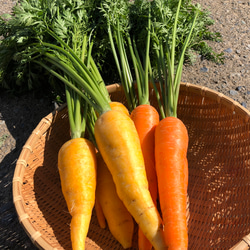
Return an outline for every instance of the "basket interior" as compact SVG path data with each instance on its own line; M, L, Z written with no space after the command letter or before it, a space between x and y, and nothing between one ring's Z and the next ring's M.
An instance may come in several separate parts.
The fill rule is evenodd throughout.
M243 116L227 105L214 98L181 88L178 107L178 115L187 127L189 135L188 161L189 165L189 188L188 186L190 216L189 221L189 249L196 249L210 248L217 249L228 249L238 242L243 236L250 232L250 207L249 203L250 187L250 128L249 123ZM24 175L21 193L25 209L34 228L41 233L42 237L52 248L63 249L71 249L70 234L70 216L60 188L60 181L57 166L57 154L62 144L70 138L67 109L65 108L55 113L51 125L36 144L28 160ZM112 236L107 229L101 229L98 224L94 210L85 249L123 249ZM116 91L111 94L112 100L125 101L125 97L121 91ZM137 249L137 241L135 236L133 249ZM152 105L157 104L152 94L151 98ZM38 242L34 241L39 248Z

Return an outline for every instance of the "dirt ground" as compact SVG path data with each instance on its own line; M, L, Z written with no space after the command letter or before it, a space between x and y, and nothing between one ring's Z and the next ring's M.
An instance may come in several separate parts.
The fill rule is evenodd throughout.
M209 10L213 19L215 20L215 24L211 27L213 31L221 33L223 42L219 43L210 43L217 53L224 52L225 62L223 65L217 65L208 61L199 59L195 65L191 66L185 67L182 78L183 81L207 87L220 92L238 102L249 110L250 108L250 28L250 21L248 16L250 12L250 1L225 1L217 0L219 1L207 0L209 1L196 0L195 2L200 3L204 8Z
M249 17L250 9L250 1L244 0L240 1L232 0L195 0L194 3L199 3L205 8L210 10L212 18L216 21L211 30L221 33L223 42L217 43L210 43L216 52L225 52L225 63L220 65L198 58L197 62L191 66L185 66L183 72L182 81L204 86L217 91L229 97L238 102L247 109L250 110L250 21ZM7 96L5 93L0 93L0 198L1 202L0 207L0 249L36 249L19 223L12 200L12 181L15 165L23 146L31 133L42 118L54 109L54 104L49 100L45 98L37 98L31 94L26 95L20 98ZM4 13L11 12L11 8L15 2L10 0L1 0L0 9L0 15Z

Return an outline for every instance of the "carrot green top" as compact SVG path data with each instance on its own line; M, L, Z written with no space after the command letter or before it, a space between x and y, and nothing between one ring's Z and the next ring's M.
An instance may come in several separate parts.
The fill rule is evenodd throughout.
M150 12L150 1L138 1L116 0L118 1L103 0L102 3L101 13L102 13L105 21L106 29L108 33L112 51L122 86L128 103L129 110L132 111L138 104L149 104L148 72L149 68L150 32L151 23ZM131 36L132 23L131 18L132 13L136 13L136 18L138 22L143 19L142 23L146 25L142 27L147 31L146 46L145 51L138 51L137 42L134 35ZM138 97L137 97L134 82L136 80ZM144 21L147 20L147 23Z
M169 38L161 37L159 29L160 26L160 30L163 26L164 28L165 16L159 16L160 21L158 20L153 23L153 27L152 36L155 52L157 59L157 64L159 85L160 91L162 95L162 99L159 98L160 94L157 92L157 88L154 82L154 88L157 93L158 101L161 117L172 116L177 117L177 104L179 95L179 91L183 66L185 52L187 48L193 32L198 14L198 8L196 11L189 33L184 42L181 53L179 58L176 58L176 42L177 36L176 36L178 27L177 27L181 6L182 1L180 0L179 1L176 12L172 34L169 35ZM161 11L157 12L161 14ZM158 7L161 8L160 4ZM169 41L172 40L172 42Z
M71 132L71 137L74 138L84 137L86 126L86 121L91 108L95 109L100 114L101 114L111 109L109 104L110 100L108 91L95 63L91 55L91 50L92 46L86 42L82 44L82 48L81 57L78 56L75 51L71 48L52 31L48 29L47 32L58 41L61 46L59 46L50 43L42 42L34 44L33 53L39 54L32 60L39 64L64 83L65 87L66 100L68 108L69 119ZM83 40L86 41L87 38Z
M40 57L34 61L39 64L45 68L52 74L62 81L66 85L75 92L87 102L90 106L94 107L97 112L101 114L111 109L109 104L110 100L105 84L92 57L90 53L89 53L87 58L87 62L78 56L76 54L73 49L72 49L61 39L52 31L48 29L48 33L52 35L62 46L58 46L53 44L42 42L40 44L36 44L36 52L40 53ZM57 72L58 70L62 71L63 75ZM53 69L56 67L57 71ZM86 47L82 49L86 49Z

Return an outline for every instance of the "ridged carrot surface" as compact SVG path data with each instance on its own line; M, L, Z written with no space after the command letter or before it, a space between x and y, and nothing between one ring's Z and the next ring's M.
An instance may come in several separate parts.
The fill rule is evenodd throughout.
M144 233L156 250L166 249L165 243L163 238L162 223L157 209L152 199L148 188L148 184L142 152L139 137L134 124L130 117L119 111L112 110L104 113L97 119L95 126L95 136L98 148L114 179L118 195L124 204Z
M188 172L187 165L187 159L188 135L186 127L180 119L173 117L167 117L160 121L155 131L155 146L156 168L158 179L158 184L160 205L164 224L164 234L166 241L169 250L183 249L183 250L188 248L188 233L186 216L187 196L187 176Z
M72 216L70 228L71 228L71 241L73 250L85 249L85 240L87 235L95 201L96 179L96 155L94 145L89 141L82 138L75 138L77 139L72 139L66 142L61 148L58 155L58 166L60 177L62 191L68 207L69 212Z
M157 111L153 106L146 104L137 106L131 113L131 118L133 121L137 130L139 137L145 164L146 172L149 185L149 190L154 203L157 205L158 190L157 185L157 179L155 165L155 129L159 122L159 115ZM140 250L151 250L152 246L146 237L145 237L140 228L139 227L138 234L138 246Z

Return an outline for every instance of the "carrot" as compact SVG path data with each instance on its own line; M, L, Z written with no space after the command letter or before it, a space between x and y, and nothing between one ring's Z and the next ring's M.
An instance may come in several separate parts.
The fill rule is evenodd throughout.
M164 233L168 247L168 249L187 249L188 245L187 223L186 218L187 194L187 184L186 180L187 176L186 170L187 158L186 158L188 143L188 134L185 126L182 121L175 117L167 117L161 120L155 131L155 150L156 168L158 179L159 197L164 225Z
M149 184L149 190L153 199L156 205L157 195L157 178L155 168L155 158L154 153L155 137L154 132L155 134L155 128L159 122L159 115L156 109L153 106L145 104L147 105L140 105L135 108L131 114L131 118L133 121L137 130L140 141L141 146L144 159L147 177Z
M113 101L109 103L110 106L112 110L117 110L123 112L127 115L129 116L129 112L127 108L120 102L117 102Z
M124 113L129 116L129 112L125 105L123 103L114 101L110 101L112 102L109 102L110 107L112 110L116 110ZM99 117L99 115L100 114L96 113L97 117Z
M160 19L153 23L154 28L154 44L155 54L157 58L157 62L159 85L158 87L152 80L162 119L155 129L155 150L156 170L158 182L158 186L160 206L164 225L164 234L168 249L188 249L188 238L187 215L186 206L187 208L188 172L187 150L188 148L188 134L187 129L181 120L177 117L177 108L182 70L184 60L185 52L190 40L195 24L197 16L199 12L197 11L194 17L192 25L188 35L184 41L180 56L176 58L176 39L177 35L179 14L181 10L182 1L180 0L176 10L176 14L172 31L171 39L165 38L161 37L163 25L158 25L164 23L166 19L159 17ZM159 87L161 93L157 92ZM171 40L171 44L168 43Z
M106 222L102 207L98 199L96 199L95 205L95 209L98 221L99 224L101 228L106 228ZM121 102L117 102L113 101L115 102L110 102L109 104L112 110L115 110L120 111L127 115L129 115L129 112L127 108ZM100 160L100 161L102 165L106 163L102 163L103 161L104 160ZM95 134L93 132L93 127L91 133L91 134ZM99 117L98 113L97 116L98 117ZM109 177L109 175L106 176ZM100 181L103 182L103 180ZM102 156L98 157L99 158ZM105 178L106 174L104 177ZM115 198L117 198L116 196ZM106 169L106 166L105 167Z
M186 157L184 168L185 177L184 181L186 189L186 194L188 191L188 161Z
M149 191L144 162L139 138L134 124L130 117L121 112L113 110L111 110L104 113L97 119L94 132L97 144L101 154L113 177L116 187L118 195L126 207L156 250L166 249L165 243L163 237L162 221L155 205L152 199Z
M98 152L97 157L97 179L96 198L100 205L104 215L107 221L109 229L112 234L120 243L124 249L128 248L132 246L133 233L134 229L134 221L132 217L117 194L115 185L111 174L102 158Z
M145 104L137 106L131 113L131 118L133 121L137 130L139 137L143 155L145 163L147 178L149 185L149 190L152 198L155 205L157 205L158 190L157 185L157 179L155 167L155 158L154 151L155 137L154 132L155 134L155 128L159 122L159 115L157 111L154 107L150 105ZM144 249L144 250L153 248L148 240L143 234L139 227L138 234L138 245L139 249Z
M62 191L68 207L69 212L72 216L71 223L71 240L73 249L85 249L85 241L88 231L95 200L96 178L96 160L95 149L92 143L86 139L80 138L76 138L68 141L61 147L58 156L58 166L60 177Z
M98 199L96 197L95 202L95 210L98 222L100 227L104 229L105 227L106 229L106 222L104 214L100 203Z
M87 118L91 111L86 98L81 91L77 92L73 89L77 87L75 81L69 81L66 72L64 72L64 77L53 71L51 72L65 82L65 90L69 119L71 140L70 140L63 144L58 153L58 167L60 176L62 192L67 204L68 209L71 216L70 230L72 250L85 249L85 242L89 228L92 212L95 202L96 178L96 153L94 144L90 141L84 138L87 122ZM52 55L47 56L59 64L62 62ZM69 85L72 84L73 88Z
M152 244L150 242L145 236L142 231L140 227L138 229L138 249L141 250L148 250L146 249L151 250L152 248Z
M134 122L139 136L142 149L143 156L144 158L147 177L149 184L149 190L154 203L157 207L157 198L158 194L157 183L157 179L155 167L154 146L155 139L154 138L154 134L155 128L159 122L159 115L157 111L154 107L150 105L149 94L149 80L150 58L149 54L150 46L151 22L151 15L150 4L146 7L145 5L140 7L141 10L148 7L148 22L146 44L146 49L142 58L144 58L144 63L142 63L141 58L138 51L135 43L130 43L130 48L131 56L135 70L138 93L138 106L134 108L131 114L131 118ZM150 250L153 246L143 233L140 227L138 229L138 246L139 250ZM144 18L145 14L140 16ZM137 98L135 95L134 98Z

